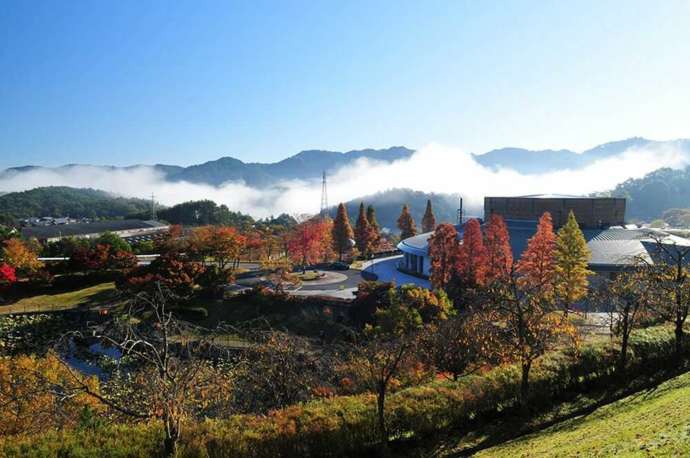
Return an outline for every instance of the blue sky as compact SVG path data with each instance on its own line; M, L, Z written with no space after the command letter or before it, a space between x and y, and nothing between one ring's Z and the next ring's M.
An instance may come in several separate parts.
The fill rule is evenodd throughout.
M345 150L396 145L419 147L434 142L478 152L504 146L571 148L581 150L606 141L638 135L659 139L690 137L690 1L583 1L485 2L349 1L261 2L19 1L3 1L0 17L0 167L24 165L168 163L186 165L229 155L246 161L273 162L304 149Z

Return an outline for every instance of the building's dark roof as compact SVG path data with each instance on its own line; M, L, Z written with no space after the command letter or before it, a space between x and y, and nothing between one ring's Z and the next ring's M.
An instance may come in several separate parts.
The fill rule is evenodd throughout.
M26 227L21 230L23 237L28 238L46 239L58 237L81 236L106 232L114 232L139 229L160 228L166 227L165 225L157 221L127 220L111 220L107 221L100 221L89 223L80 223L61 225Z
M487 196L486 199L501 199L505 198L520 199L586 199L591 200L614 199L621 199L623 198L607 197L592 197L580 195L556 194L530 194L532 195L509 196Z
M569 199L586 198L586 196L569 195L563 194L534 194L530 195L516 196L518 198L523 198L544 199Z
M619 269L632 264L640 257L648 261L653 261L657 257L656 238L661 237L663 243L686 247L690 246L690 240L660 231L646 228L628 229L620 227L612 227L604 229L586 229L582 231L591 252L590 269L605 271ZM515 259L519 258L526 248L528 241L536 231L537 222L522 220L505 220L509 232L511 248ZM433 233L425 233L401 241L397 247L404 252L424 256L428 256L428 239ZM463 226L455 226L458 230L458 237L462 238Z

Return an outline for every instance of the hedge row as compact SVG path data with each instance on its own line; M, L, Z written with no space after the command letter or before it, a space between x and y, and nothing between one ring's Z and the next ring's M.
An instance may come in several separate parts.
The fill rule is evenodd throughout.
M284 408L266 416L237 415L227 420L210 420L188 425L181 440L181 456L198 457L345 456L368 450L377 440L375 402L373 395L358 395L337 397ZM440 381L399 391L390 396L387 406L391 434L424 436L449 427L462 427L478 417L495 415L505 409L516 407L519 390L519 369L514 366L501 366L481 375L467 376L456 382ZM39 436L6 439L0 442L0 450L7 456L67 456L141 457L159 455L162 432L159 426L151 424L108 426L97 429L46 433ZM616 349L608 343L585 345L577 354L571 350L551 353L540 360L531 373L531 405L538 408L550 405L568 394L586 392L594 387L622 383L615 373ZM674 343L672 330L667 327L656 327L640 331L632 338L628 379L672 367Z

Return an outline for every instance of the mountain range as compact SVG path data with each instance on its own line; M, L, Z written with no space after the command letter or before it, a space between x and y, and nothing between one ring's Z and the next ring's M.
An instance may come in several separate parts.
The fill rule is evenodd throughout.
M247 185L260 188L273 185L282 180L311 179L320 177L323 171L330 172L351 164L360 159L365 159L390 163L394 161L410 157L415 151L404 147L392 147L385 149L369 149L349 151L345 153L321 150L308 150L274 163L246 163L236 158L226 157L187 167L161 164L151 165L135 165L126 167L96 166L108 170L129 170L140 167L149 168L162 174L167 181L176 182L183 181L218 186L229 181L244 181ZM21 166L7 169L0 173L0 180L25 172L45 170L50 168L38 166ZM71 168L78 168L81 164L68 164L51 170L66 172Z
M216 160L186 167L162 164L150 165L137 165L125 167L97 166L109 170L127 170L139 167L150 168L162 174L166 180L173 182L183 181L218 186L229 181L243 181L250 186L261 188L275 184L280 181L300 179L305 180L318 179L325 170L328 174L342 167L350 165L361 158L373 161L390 162L409 158L415 151L400 145L384 149L367 149L350 151L345 153L325 150L307 150L274 163L245 162L232 157L222 157ZM533 150L512 147L497 149L481 154L472 154L476 161L491 169L508 168L524 174L536 174L558 170L582 168L599 160L611 157L633 148L657 147L665 146L678 148L690 152L690 140L684 139L662 142L636 137L623 140L606 143L580 153L565 149L555 150ZM40 166L25 166L6 169L0 173L0 180L24 172L48 169ZM57 171L65 171L78 166L76 163L51 169Z
M504 168L512 169L524 174L537 174L559 170L584 168L598 160L606 159L632 149L671 147L690 152L690 139L681 139L669 141L656 141L638 137L606 143L580 153L565 149L557 150L531 150L519 148L506 148L496 149L483 154L473 155L476 161L485 166L493 169Z
M265 189L281 181L319 179L323 171L332 172L362 159L389 163L409 158L415 150L398 146L385 149L369 149L350 151L345 153L317 150L304 151L275 163L246 163L231 157L224 157L217 160L187 167L171 165L138 165L126 167L92 166L106 170L127 170L143 167L158 171L168 182L182 182L201 183L218 186L226 182L240 180L258 189ZM73 216L123 217L136 211L147 212L148 202L137 199L110 200L113 196L94 190L73 191L68 188L38 188L34 193L3 193L2 184L5 178L20 178L24 172L52 170L59 173L83 166L73 164L50 169L38 166L15 167L0 172L0 216L15 218L38 215ZM508 168L524 174L538 174L555 170L576 169L636 148L675 148L690 155L690 140L684 139L662 142L635 137L629 139L607 143L580 153L565 149L537 151L519 148L504 148L473 155L477 162L491 169ZM690 167L683 170L659 169L641 178L628 180L609 190L598 194L626 197L628 219L648 220L662 217L665 210L690 207ZM420 221L427 198L432 200L438 221L455 221L458 196L447 194L434 194L404 189L392 189L383 192L354 199L347 203L351 217L355 218L360 200L376 206L380 225L393 229L402 204L409 204L414 218ZM470 209L478 215L482 209Z

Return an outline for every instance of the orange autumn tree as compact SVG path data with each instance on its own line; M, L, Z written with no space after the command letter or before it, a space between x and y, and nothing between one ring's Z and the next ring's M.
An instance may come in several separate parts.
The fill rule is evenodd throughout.
M375 251L380 249L382 238L381 233L380 226L377 220L375 208L374 209L373 205L368 205L366 213L369 224L373 233L374 239L374 243Z
M244 252L246 255L249 261L262 258L262 253L266 244L266 240L265 235L262 231L256 230L252 230L247 232L245 236Z
M511 267L513 264L513 259L508 230L504 220L499 214L491 214L485 229L484 245L486 250L486 262L485 283L490 284L498 280L505 280L510 274Z
M464 284L473 287L483 285L487 267L487 254L485 249L480 225L478 219L470 219L464 226L463 240L458 252L456 267L457 274Z
M577 346L576 331L569 321L564 319L563 314L558 313L554 292L555 284L554 265L555 236L549 212L545 213L540 219L535 235L529 239L527 247L517 264L512 268L509 277L492 283L488 288L491 306L484 312L488 315L487 321L493 324L500 336L500 352L506 360L519 362L521 369L520 404L527 410L529 395L529 373L534 361L553 348L561 337L568 335Z
M332 222L329 220L311 219L296 226L287 237L287 246L290 259L295 263L301 264L304 271L307 265L316 263L322 260L328 256L331 250L330 244L332 239L330 235Z
M32 275L45 266L38 258L36 250L27 243L17 238L12 238L5 241L2 256L4 262L10 265L19 273L26 275Z
M515 268L520 275L519 283L524 290L531 291L535 298L545 302L553 302L555 291L556 267L555 251L556 247L556 236L553 229L552 219L550 213L545 212L540 219L534 236L529 239L527 247Z
M0 437L17 434L36 434L51 428L59 429L76 427L85 410L101 410L99 404L81 390L83 384L95 392L99 390L98 380L94 377L79 377L77 383L75 374L63 365L55 353L49 351L44 357L22 355L0 358L0 405L3 413L0 417Z
M402 209L401 213L397 221L397 225L401 232L400 235L400 239L403 240L410 237L415 236L417 233L416 225L414 219L410 213L408 205L404 205Z
M445 288L452 277L457 261L459 247L457 230L453 225L444 223L438 226L430 238L428 243L431 266L431 272L430 279L431 283L434 288Z
M423 216L421 224L422 224L422 232L430 232L434 230L436 226L436 220L435 216L433 212L431 201L429 198L427 201L425 212Z
M220 271L224 271L229 268L236 269L240 256L244 249L246 244L246 237L239 233L235 228L228 226L204 226L194 230L190 236L188 241L189 245L189 252L191 256L205 263L209 258L213 260Z
M340 261L344 260L342 255L351 253L353 247L351 242L354 236L354 233L350 224L347 208L341 202L338 206L336 216L333 224L332 235L333 246L338 255Z
M361 256L368 257L373 251L376 235L370 225L366 215L364 204L360 202L359 212L354 233L357 248Z

